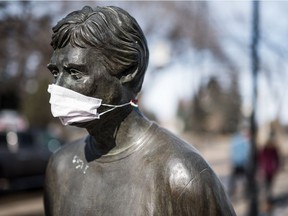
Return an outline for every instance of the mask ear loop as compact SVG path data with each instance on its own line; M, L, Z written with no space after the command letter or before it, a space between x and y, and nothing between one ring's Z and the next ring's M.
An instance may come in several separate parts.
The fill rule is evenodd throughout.
M135 98L134 100L131 100L130 102L119 105L118 105L102 104L102 106L111 107L112 107L112 108L105 111L99 114L99 116L100 116L117 108L123 107L129 105L130 105L134 107L138 107L137 101L138 102Z

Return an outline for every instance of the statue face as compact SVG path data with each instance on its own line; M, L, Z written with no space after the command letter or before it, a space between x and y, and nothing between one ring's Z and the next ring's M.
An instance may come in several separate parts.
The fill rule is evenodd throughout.
M51 72L55 79L54 84L67 88L88 96L95 97L102 99L106 103L117 103L121 96L121 91L122 87L119 80L115 77L110 75L106 68L103 66L102 61L103 61L102 56L95 48L84 48L74 47L69 44L63 48L55 50L49 63L48 68Z

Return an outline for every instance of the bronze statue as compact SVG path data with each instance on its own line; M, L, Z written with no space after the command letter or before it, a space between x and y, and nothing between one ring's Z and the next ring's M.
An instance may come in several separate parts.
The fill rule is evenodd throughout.
M156 124L148 120L137 108L136 97L141 88L148 61L149 54L145 37L135 19L122 9L117 7L98 7L94 9L87 6L81 10L72 12L63 19L53 28L52 44L54 51L48 67L55 79L54 84L49 86L51 109L53 115L60 118L63 124L86 128L89 135L82 139L65 145L52 156L47 168L45 192L45 209L46 215L62 216L77 216L81 215L90 216L141 216L152 215L167 216L171 215L180 216L185 215L206 216L235 215L234 211L220 181L206 162L193 147Z

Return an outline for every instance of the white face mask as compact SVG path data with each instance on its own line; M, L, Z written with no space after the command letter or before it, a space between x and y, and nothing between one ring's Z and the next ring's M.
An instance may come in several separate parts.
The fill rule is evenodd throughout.
M48 86L48 92L51 94L49 102L51 105L51 112L54 117L59 117L63 125L68 125L73 123L82 122L87 122L95 119L99 119L101 115L111 111L119 107L130 105L137 107L136 101L131 101L128 103L117 105L102 104L102 106L111 107L111 108L101 113L97 113L97 108L101 107L102 99L91 97L86 96L72 90L53 84Z

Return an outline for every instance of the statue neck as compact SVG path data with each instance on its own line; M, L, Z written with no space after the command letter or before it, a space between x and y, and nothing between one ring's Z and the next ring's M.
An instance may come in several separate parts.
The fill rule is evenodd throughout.
M144 117L142 115L139 111L135 110L131 107L124 107L115 110L110 114L99 119L93 121L86 125L87 132L93 137L93 142L91 147L91 151L95 151L95 154L105 154L109 153L114 154L121 152L125 149L134 144L139 134L144 131L150 126L150 122Z

